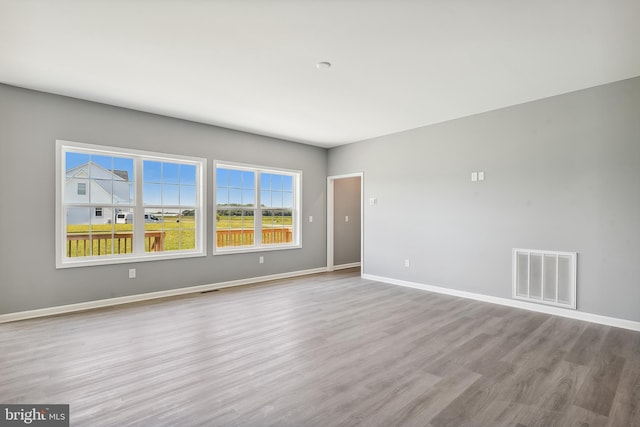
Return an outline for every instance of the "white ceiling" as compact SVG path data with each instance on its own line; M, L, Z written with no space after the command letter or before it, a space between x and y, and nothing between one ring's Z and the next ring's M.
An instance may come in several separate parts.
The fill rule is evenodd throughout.
M326 147L330 147L423 126L640 75L640 1L634 0L251 0L0 0L0 82ZM315 67L322 60L334 65L325 71Z

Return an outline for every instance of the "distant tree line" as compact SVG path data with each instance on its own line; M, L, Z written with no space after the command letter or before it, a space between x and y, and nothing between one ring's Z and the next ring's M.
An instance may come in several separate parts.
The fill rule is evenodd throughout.
M244 216L251 217L255 215L254 206L251 204L218 204L217 206L219 209L216 215L217 219L219 219L222 213L229 216ZM263 216L292 216L292 210L265 209L264 205L260 206L263 208L262 213ZM245 208L243 209L232 209L234 208Z

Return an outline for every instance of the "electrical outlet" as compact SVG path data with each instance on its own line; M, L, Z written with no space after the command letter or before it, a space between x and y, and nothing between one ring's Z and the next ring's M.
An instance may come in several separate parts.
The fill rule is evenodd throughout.
M479 171L481 172L478 172L478 180L480 181L484 181L485 177L485 176L483 171Z
M409 259L405 259L404 263L405 267L408 267L406 268L410 267L410 261Z
M313 221L313 216L309 216L309 223L312 223Z
M260 256L259 258L259 262L260 264L264 264L264 256Z
M136 278L136 269L134 268L130 268L128 272L128 276L130 280L131 279Z
M472 172L471 175L471 181L476 182L478 179L478 173L476 172Z

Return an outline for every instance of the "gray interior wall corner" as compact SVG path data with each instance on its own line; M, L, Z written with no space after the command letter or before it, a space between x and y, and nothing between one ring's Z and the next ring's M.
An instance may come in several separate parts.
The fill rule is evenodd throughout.
M364 205L364 273L417 283L505 298L511 298L511 252L513 248L540 249L578 252L578 311L640 322L640 244L640 190L640 81L640 77L618 82L335 148L329 150L329 175L340 175L356 170L364 172L366 198L377 196L377 206ZM485 171L485 181L472 183L470 176L473 171ZM404 266L404 259L412 260L409 269Z
M2 201L0 232L2 239L0 261L0 314L36 309L225 281L326 267L326 196L327 150L306 145L75 99L0 84L0 197ZM55 143L57 139L208 158L207 213L207 257L55 270ZM257 253L212 256L213 208L212 164L214 159L299 170L303 172L302 210L305 215L314 215L314 223L301 221L303 248L260 253L265 257L265 264L259 264ZM137 267L137 279L128 280L127 273L129 267Z

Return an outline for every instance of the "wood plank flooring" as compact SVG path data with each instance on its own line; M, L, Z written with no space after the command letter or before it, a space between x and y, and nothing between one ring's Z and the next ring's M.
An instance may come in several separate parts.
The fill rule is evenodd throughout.
M355 269L131 305L0 325L0 403L69 403L72 426L425 426L433 427L640 426L640 333L364 280Z

